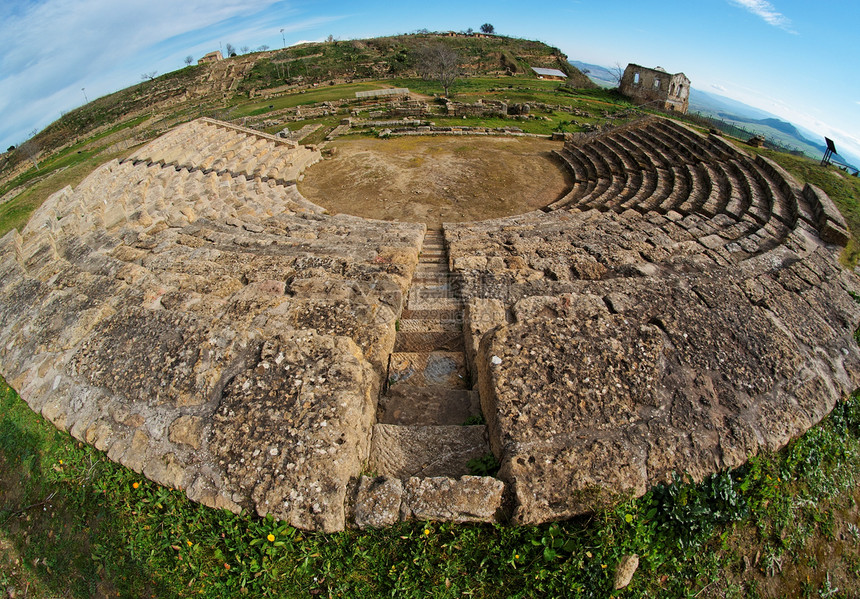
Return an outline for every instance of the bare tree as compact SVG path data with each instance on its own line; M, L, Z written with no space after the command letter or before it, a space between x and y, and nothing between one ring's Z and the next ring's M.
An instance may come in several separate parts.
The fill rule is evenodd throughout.
M236 51L233 45L229 43L227 43L225 47L226 47L227 56L230 57L236 56Z
M263 52L268 50L270 46L266 45L262 45L258 47L257 51L259 52Z
M480 29L482 33L489 34L494 34L495 30L493 25L489 23L484 23L486 24L481 25Z
M248 53L250 49L249 46L245 45L243 45L240 49L240 50L242 54L246 54Z
M17 150L24 156L32 162L38 172L39 167L37 158L42 146L35 140L35 136L38 130L34 129L31 133L30 138L26 141L18 146Z
M614 67L609 69L611 73L613 82L614 82L616 87L620 87L624 72L624 68L620 63L616 62Z
M193 62L193 60L194 60L192 55L189 55L185 57L184 61L186 66L190 66Z
M444 95L448 97L450 87L461 73L459 65L459 57L456 51L442 43L437 43L419 49L416 65L419 74L426 80L438 80L444 89Z
M157 72L158 71L152 71L150 72L141 74L141 80L144 81L152 81L156 78Z

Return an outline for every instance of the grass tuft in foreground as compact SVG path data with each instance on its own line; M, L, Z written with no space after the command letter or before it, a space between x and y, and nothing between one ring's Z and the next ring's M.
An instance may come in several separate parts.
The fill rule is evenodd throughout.
M825 421L779 453L755 456L740 470L715 474L697 485L676 476L672 483L655 487L643 497L587 517L535 527L411 523L380 531L349 531L330 535L303 532L271 519L212 510L189 502L180 491L162 488L117 465L43 421L3 383L0 393L0 585L27 591L27 597L71 596L170 597L290 597L294 596L499 597L627 597L820 596L855 596L860 590L860 565L857 497L860 472L860 395L839 404ZM624 555L636 553L641 564L629 588L612 593L614 569Z

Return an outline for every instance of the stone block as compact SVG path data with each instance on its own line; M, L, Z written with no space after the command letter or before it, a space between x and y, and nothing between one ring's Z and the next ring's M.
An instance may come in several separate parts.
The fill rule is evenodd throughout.
M394 524L400 520L400 513L403 491L403 485L401 480L397 478L361 476L355 500L354 509L355 524L361 529L386 527Z
M492 522L497 521L502 505L504 483L500 480L490 477L464 476L458 479L445 477L411 478L405 484L400 516L404 520L421 520L463 522Z

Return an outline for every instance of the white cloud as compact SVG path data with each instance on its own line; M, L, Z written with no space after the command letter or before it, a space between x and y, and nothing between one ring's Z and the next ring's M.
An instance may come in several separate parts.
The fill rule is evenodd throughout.
M724 86L718 84L711 84L711 86L712 88L725 93L726 89Z
M72 108L83 103L82 86L90 100L138 81L140 73L156 70L161 73L181 67L184 55L203 55L221 40L255 47L279 35L279 27L292 31L321 24L318 18L298 23L288 2L277 0L150 0L146 2L117 2L113 0L39 0L34 3L0 5L0 39L4 39L4 50L0 55L0 142L3 147L22 141L33 127L42 128L60 116L59 110ZM226 26L227 20L240 21L238 29L244 25L249 36L242 39Z
M734 4L738 5L761 18L767 23L773 26L778 27L792 33L797 33L791 29L791 21L777 10L771 3L766 0L729 0Z

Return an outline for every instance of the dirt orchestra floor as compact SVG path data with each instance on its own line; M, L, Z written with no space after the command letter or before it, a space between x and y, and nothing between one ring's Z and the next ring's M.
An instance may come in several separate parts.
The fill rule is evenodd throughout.
M328 145L336 150L334 155L308 169L299 185L300 192L309 200L329 210L332 214L343 213L377 219L410 222L423 222L434 228L445 222L459 222L497 218L528 212L550 204L564 195L573 186L573 178L551 154L551 150L561 150L563 143L545 139L472 136L407 136L387 139L341 139Z

